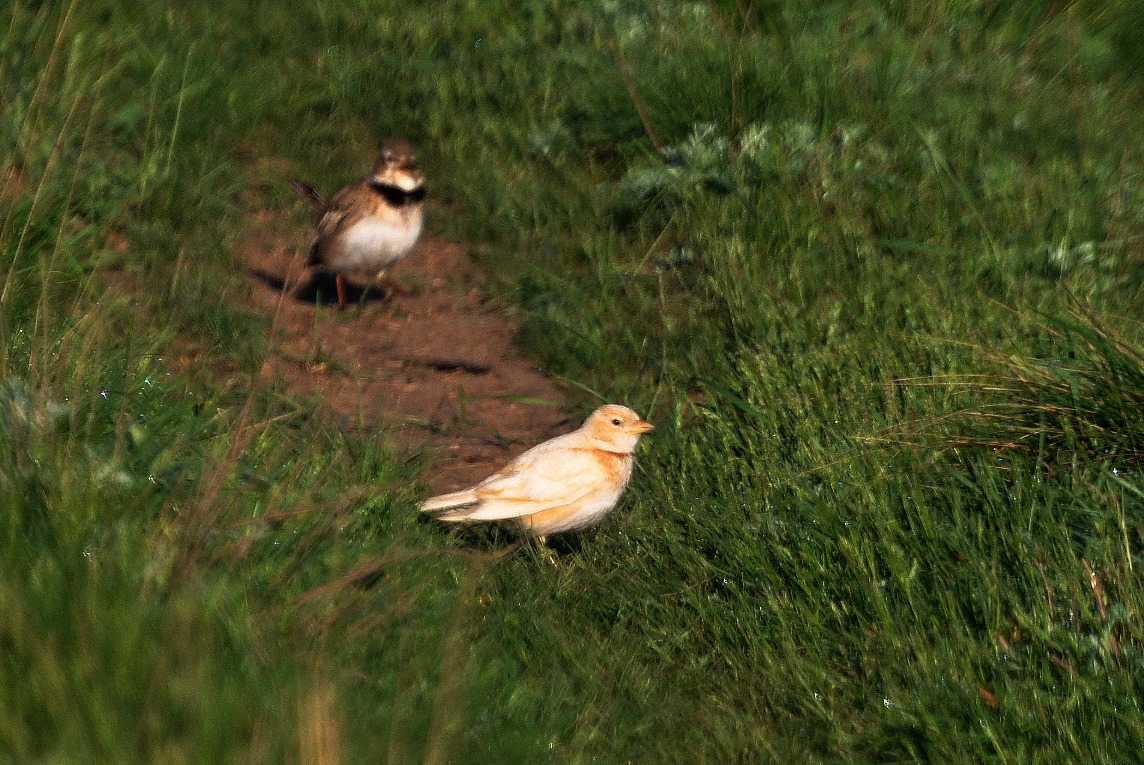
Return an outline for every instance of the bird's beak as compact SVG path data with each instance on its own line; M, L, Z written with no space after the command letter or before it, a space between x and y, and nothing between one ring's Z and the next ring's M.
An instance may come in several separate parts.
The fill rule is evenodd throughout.
M654 430L654 425L646 421L640 420L631 427L635 434L643 434Z

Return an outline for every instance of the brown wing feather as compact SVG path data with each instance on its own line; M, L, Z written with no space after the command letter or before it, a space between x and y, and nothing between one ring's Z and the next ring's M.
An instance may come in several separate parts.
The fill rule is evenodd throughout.
M342 229L362 216L358 210L360 203L358 199L360 189L355 185L340 190L329 200L323 213L316 223L317 236L311 248L308 266L320 265L325 262L328 246L336 241Z
M290 183L292 188L307 202L311 209L312 222L316 226L324 215L328 207L328 203L326 199L310 185L294 178Z

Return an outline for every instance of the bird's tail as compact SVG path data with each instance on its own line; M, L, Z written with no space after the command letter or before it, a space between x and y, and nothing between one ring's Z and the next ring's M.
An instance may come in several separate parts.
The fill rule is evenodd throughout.
M477 503L478 499L475 488L471 488L430 498L422 504L421 510L425 512L440 513L437 517L441 520L462 520L468 513L463 508ZM440 512L452 510L454 512Z
M317 224L328 209L328 201L310 185L297 179L290 180L291 187L309 204L314 225L318 225Z

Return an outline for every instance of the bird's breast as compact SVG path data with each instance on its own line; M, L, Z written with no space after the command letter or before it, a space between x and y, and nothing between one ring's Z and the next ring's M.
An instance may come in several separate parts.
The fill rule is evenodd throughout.
M610 481L622 489L631 478L634 462L632 455L601 450L593 450L594 456L600 464L601 468Z
M337 253L331 265L337 268L368 271L382 268L404 257L415 245L421 231L422 218L420 209L391 212L383 217L372 217L359 220L348 227L339 238Z

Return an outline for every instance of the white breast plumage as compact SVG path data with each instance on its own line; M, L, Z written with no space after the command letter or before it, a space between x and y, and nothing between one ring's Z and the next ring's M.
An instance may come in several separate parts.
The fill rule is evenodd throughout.
M420 211L401 220L381 221L367 219L359 221L345 231L341 237L338 257L333 265L340 269L366 271L382 269L405 256L415 244L420 234L422 222Z

